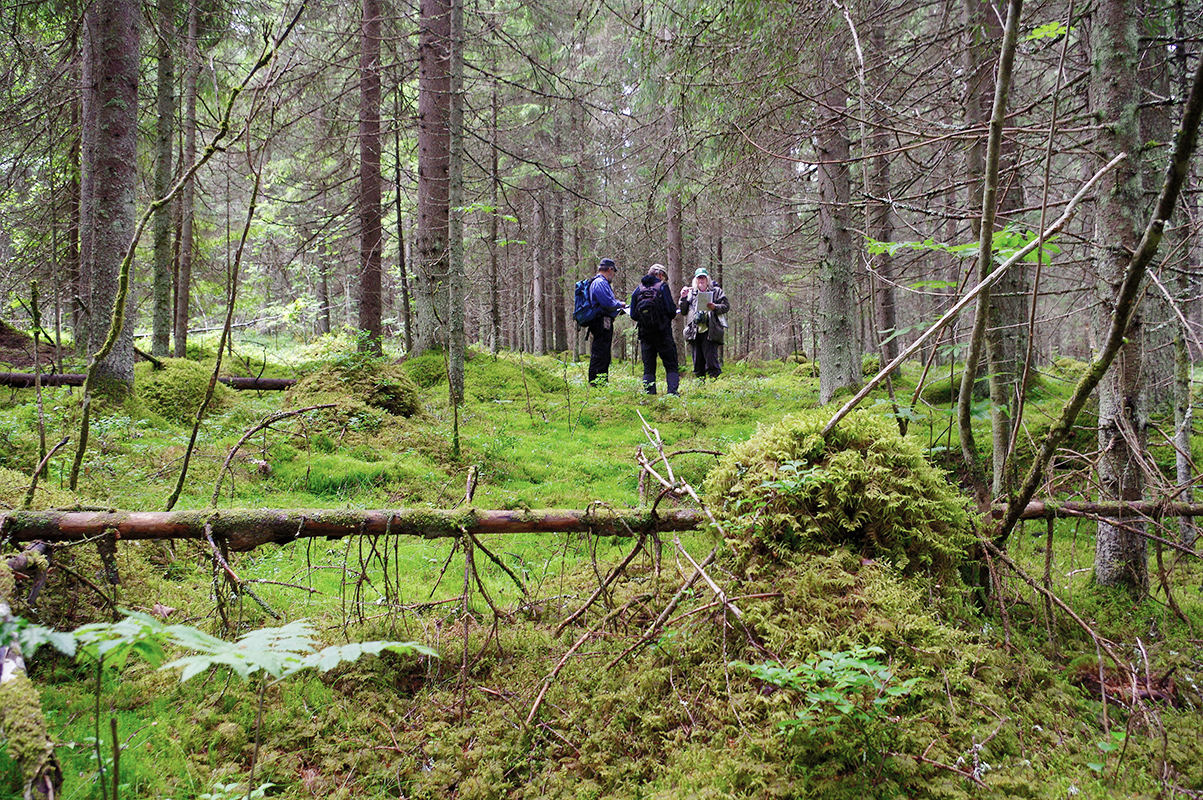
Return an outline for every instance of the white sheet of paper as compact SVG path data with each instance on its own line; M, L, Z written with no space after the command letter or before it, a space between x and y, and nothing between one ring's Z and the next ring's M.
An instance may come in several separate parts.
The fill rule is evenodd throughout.
M708 309L710 303L713 302L713 291L706 291L697 293L697 306L700 310L704 310Z

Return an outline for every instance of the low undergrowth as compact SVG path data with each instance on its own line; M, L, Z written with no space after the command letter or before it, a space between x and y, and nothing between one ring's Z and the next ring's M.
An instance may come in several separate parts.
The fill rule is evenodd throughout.
M685 379L682 398L643 397L637 373L616 362L609 387L585 387L582 364L564 358L474 354L466 366L470 397L458 411L462 448L454 455L444 359L435 353L394 368L342 351L333 372L291 394L288 409L332 402L336 407L278 419L258 432L222 467L243 433L281 409L282 398L237 394L205 423L181 507L205 507L219 477L223 507L378 507L469 503L482 508L672 505L691 501L641 478L634 459L639 448L668 473L641 421L653 427L676 477L698 487L723 526L677 536L497 535L466 542L353 537L229 555L239 588L214 567L207 544L121 543L111 560L92 542L60 549L42 594L17 605L27 619L70 629L132 609L233 639L257 628L310 619L322 645L375 640L419 642L439 653L437 660L384 652L268 687L259 720L257 689L215 666L188 682L135 659L102 677L98 702L89 665L43 649L30 664L66 774L65 798L101 798L96 737L113 753L108 720L117 719L122 796L180 799L254 794L292 798L757 798L1168 797L1203 786L1200 679L1198 565L1167 551L1151 597L1140 603L1089 586L1093 529L1076 522L1018 531L1007 549L1023 574L995 562L990 587L967 586L962 567L982 565L978 525L961 493L928 461L931 451L954 445L943 410L915 409L905 438L883 404L848 419L828 444L816 436L828 415L814 408L816 380L786 364L728 365L721 379L701 385ZM156 511L174 477L187 428L132 409L108 409L100 421L79 494L59 494L63 463L55 459L34 505L101 504ZM0 424L0 464L15 465L3 502L15 504L37 449L29 402ZM49 392L50 440L75 424L74 396ZM1100 653L1084 622L1141 677L1136 687ZM9 759L0 756L0 797L19 793ZM1081 623L1033 589L1029 579L1074 607ZM712 549L704 580L689 580Z

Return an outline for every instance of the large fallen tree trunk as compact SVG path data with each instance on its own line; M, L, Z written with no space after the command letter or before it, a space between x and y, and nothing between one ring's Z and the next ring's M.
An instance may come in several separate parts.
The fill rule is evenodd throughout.
M79 541L115 531L118 540L171 539L205 539L207 527L214 537L224 538L234 551L248 551L265 544L282 544L305 538L335 539L357 535L400 535L433 538L455 537L464 533L481 534L544 532L591 532L602 535L630 536L651 530L676 531L701 528L707 519L702 511L690 509L677 509L654 513L649 509L619 510L597 507L584 510L484 510L471 508L460 510L397 509L393 510L317 509L230 509L168 512L102 511L12 511L0 513L0 534L12 541Z
M57 510L0 512L0 535L14 542L46 541L78 541L114 532L119 540L176 539L206 539L206 526L213 537L224 538L234 551L248 551L265 544L282 544L305 538L335 539L359 535L393 535L432 538L456 537L462 534L489 534L583 532L627 538L650 530L677 531L700 529L709 521L703 510L675 509L653 513L650 509L619 510L595 506L589 509L509 510L460 509L456 510L405 509L379 510L333 509L229 509L163 512L144 512L117 510L69 511ZM1184 504L1143 502L1111 503L1034 501L1019 516L1023 519L1082 517L1102 518L1203 516L1203 503ZM1005 505L993 508L995 518L1006 514Z
M83 386L86 380L86 374L66 373L44 374L39 376L32 373L0 372L0 385L16 388L32 388L40 377L40 384L45 387L64 386ZM235 389L270 391L276 391L288 389L296 383L295 379L242 377L219 377L218 381Z

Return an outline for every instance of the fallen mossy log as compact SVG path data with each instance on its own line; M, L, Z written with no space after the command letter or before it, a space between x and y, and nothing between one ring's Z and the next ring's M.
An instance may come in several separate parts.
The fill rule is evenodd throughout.
M703 510L681 508L653 513L648 509L593 509L506 510L463 509L457 510L407 509L379 510L330 509L232 509L161 512L146 512L111 509L80 511L58 510L0 512L0 535L15 543L43 540L55 542L80 541L115 531L118 540L205 539L207 525L212 536L225 539L233 551L248 551L265 544L284 544L298 539L313 538L337 539L359 535L391 535L439 538L485 534L591 532L600 535L628 537L650 530L667 531L696 530L709 522ZM1022 519L1082 517L1099 518L1203 516L1203 504L1141 502L1111 503L1034 501L1020 514ZM992 517L1001 518L1006 512L1005 504L992 508Z
M38 378L43 387L65 386L83 386L86 380L86 374L68 373L60 373L36 375L31 373L0 372L0 385L15 388L33 388ZM234 377L219 377L219 382L238 390L280 391L288 389L296 383L296 379L277 378Z
M12 543L45 540L54 542L79 541L114 532L118 540L177 539L205 539L207 526L213 537L225 539L232 550L245 552L266 544L283 544L305 538L337 539L357 535L392 535L440 538L464 535L554 532L590 532L600 535L627 537L651 530L672 531L698 529L707 521L702 510L678 509L654 513L649 509L620 510L594 507L584 510L485 510L469 508L460 510L399 509L391 510L322 509L232 509L160 512L144 512L113 510L72 511L60 510L0 512L0 534Z

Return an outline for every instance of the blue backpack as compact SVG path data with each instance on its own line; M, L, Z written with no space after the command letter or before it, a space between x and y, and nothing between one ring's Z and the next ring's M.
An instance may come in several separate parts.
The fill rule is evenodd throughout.
M573 318L581 328L587 327L596 317L599 310L591 298L591 284L598 276L596 274L576 282L574 286L574 305Z

